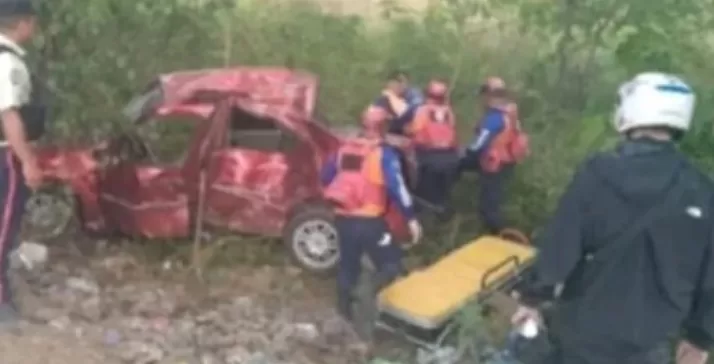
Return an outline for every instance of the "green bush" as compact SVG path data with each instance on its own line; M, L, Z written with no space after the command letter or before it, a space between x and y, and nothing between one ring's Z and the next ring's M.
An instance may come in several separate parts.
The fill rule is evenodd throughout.
M419 15L391 6L380 20L321 13L319 6L297 1L244 0L240 1L198 0L44 0L42 17L44 34L37 42L37 68L48 76L56 97L55 137L61 140L99 138L114 129L127 127L119 115L120 107L157 73L183 69L245 65L280 65L310 70L321 77L320 112L333 124L353 123L364 106L378 93L385 73L396 67L408 69L420 85L433 76L449 78L453 87L452 98L460 122L462 139L467 140L479 115L475 91L485 75L501 74L518 92L525 127L533 138L533 156L519 168L508 209L515 222L528 229L536 228L548 215L575 166L587 153L613 142L613 133L608 125L617 84L640 70L663 70L683 74L699 90L698 126L683 144L705 167L714 167L711 126L703 124L714 118L714 66L708 61L712 55L712 36L700 29L711 29L711 14L704 10L712 0L692 0L685 4L671 0L635 0L628 2L612 0L563 1L515 0L447 0ZM474 210L476 181L467 179L457 193L465 211Z

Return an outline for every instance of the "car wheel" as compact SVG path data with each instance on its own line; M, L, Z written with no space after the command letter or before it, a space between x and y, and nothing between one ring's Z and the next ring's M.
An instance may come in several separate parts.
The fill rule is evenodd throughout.
M44 188L32 193L26 204L26 211L23 219L22 232L24 238L34 240L43 240L55 238L65 232L73 220L75 213L75 205L74 197L71 192L64 188Z
M337 265L339 258L339 244L337 232L331 211L325 207L316 206L305 208L298 211L287 224L284 235L284 241L288 248L292 257L298 265L304 269L313 273L327 273L332 271Z

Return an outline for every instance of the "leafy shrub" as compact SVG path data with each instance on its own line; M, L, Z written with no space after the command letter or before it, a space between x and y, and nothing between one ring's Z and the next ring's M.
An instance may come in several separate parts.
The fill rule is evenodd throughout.
M483 78L490 74L500 74L518 91L525 127L532 134L534 155L520 168L513 186L508 211L516 223L532 230L547 217L575 165L587 153L614 141L608 124L617 83L641 70L663 70L684 74L700 92L699 124L683 145L703 166L714 167L711 127L702 123L714 118L713 68L710 59L714 38L700 29L711 29L711 16L704 10L711 0L696 0L674 6L671 0L641 0L626 2L612 0L564 1L556 3L536 0L449 0L429 8L424 14L415 14L389 1L381 19L326 14L316 4L298 1L144 0L45 0L42 4L43 35L37 42L37 68L48 77L56 96L54 136L60 140L98 138L114 129L127 127L118 112L131 95L150 81L157 73L183 69L245 65L280 65L306 69L321 76L320 112L334 124L353 123L363 107L377 94L386 73L393 68L406 68L420 85L433 76L448 77L453 87L451 95L459 119L462 139L467 140L479 115L475 91ZM465 210L474 210L476 181L467 179L457 192Z

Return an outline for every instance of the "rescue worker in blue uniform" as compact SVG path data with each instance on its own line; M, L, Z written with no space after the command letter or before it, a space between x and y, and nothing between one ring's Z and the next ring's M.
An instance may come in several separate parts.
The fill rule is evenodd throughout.
M676 146L676 141L690 129L695 103L695 95L691 87L677 76L652 72L638 75L619 87L619 104L615 112L614 127L624 138L615 149L594 154L580 165L560 201L557 210L537 241L539 250L531 276L520 290L521 306L513 317L514 324L519 325L526 320L542 323L539 309L544 302L556 300L547 324L554 350L542 364L706 364L714 342L714 187L710 177L698 170ZM674 339L680 339L676 352L671 349Z
M30 0L0 0L0 117L2 124L0 141L0 329L15 326L19 321L19 315L13 299L8 274L10 253L18 245L18 236L26 202L31 190L36 188L41 184L43 176L36 158L32 142L44 134L44 107L36 101L36 92L25 59L25 51L20 45L30 41L35 33L36 13Z
M348 320L352 320L354 293L361 271L361 261L364 254L368 255L375 266L379 277L379 286L383 286L401 274L403 270L402 262L403 250L391 237L385 217L390 204L396 205L407 221L413 242L417 242L421 236L421 227L414 214L412 199L403 178L397 151L384 143L388 118L388 111L371 105L362 116L363 131L359 137L347 141L323 168L322 181L325 186L325 198L335 206L336 220L340 249L337 283L338 310L342 316Z
M449 198L454 182L459 161L459 155L455 115L448 101L448 87L446 83L433 79L426 88L426 101L416 109L413 119L406 127L406 133L415 145L417 156L417 161L419 166L418 183L415 194L430 204L440 218L448 218L450 214Z
M507 109L514 106L508 98L507 93L503 79L492 77L485 82L480 91L486 105L486 111L480 124L475 130L475 136L468 145L460 163L460 170L474 170L480 172L479 214L488 233L498 233L506 226L501 211L505 198L505 190L516 162L510 150L516 136L515 131L517 121L510 117Z

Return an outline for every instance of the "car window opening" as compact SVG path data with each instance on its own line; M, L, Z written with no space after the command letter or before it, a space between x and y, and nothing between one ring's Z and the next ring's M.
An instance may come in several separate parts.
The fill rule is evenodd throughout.
M291 132L280 127L277 121L271 118L257 116L234 106L231 111L230 121L229 139L229 145L234 148L240 148L271 152L285 153L293 150L297 143L297 137Z

